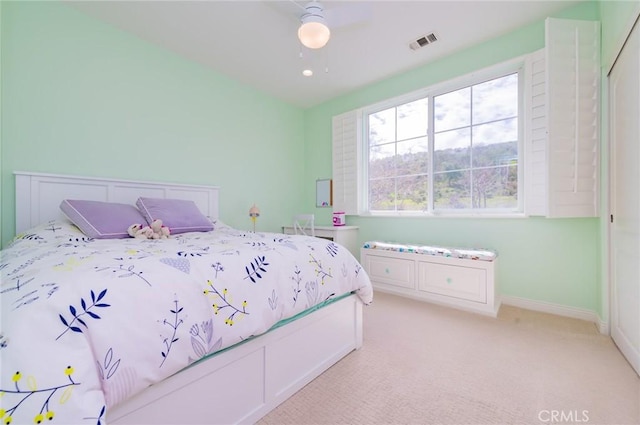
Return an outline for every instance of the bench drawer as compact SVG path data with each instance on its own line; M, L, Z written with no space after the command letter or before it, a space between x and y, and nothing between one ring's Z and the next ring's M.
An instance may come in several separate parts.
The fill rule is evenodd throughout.
M427 301L496 317L501 303L495 285L495 272L496 260L488 261L484 260L413 252L371 248L366 246L361 249L361 264L369 276L375 290Z
M418 274L419 290L475 302L483 303L487 303L487 275L484 269L473 268L424 262L418 262Z
M372 281L406 288L415 289L415 276L414 261L405 259L384 257L385 256L367 255L364 266Z

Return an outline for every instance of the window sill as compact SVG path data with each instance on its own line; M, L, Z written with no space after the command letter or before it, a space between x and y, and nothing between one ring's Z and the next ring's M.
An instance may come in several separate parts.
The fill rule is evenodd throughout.
M509 219L520 218L529 218L524 212L516 212L510 213L506 212L476 213L471 212L451 213L437 213L415 212L408 212L372 212L359 214L358 217L370 217L393 218L422 218L420 219L443 218L449 219L453 218L472 219L484 219L505 218Z

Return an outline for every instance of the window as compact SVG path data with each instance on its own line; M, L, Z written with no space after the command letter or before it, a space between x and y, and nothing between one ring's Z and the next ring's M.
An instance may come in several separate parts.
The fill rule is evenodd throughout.
M387 214L427 216L431 214L484 214L556 217L595 217L599 216L600 157L600 28L598 22L547 18L545 23L547 38L545 48L457 79L370 107L345 112L332 118L332 149L334 209L350 215Z
M373 213L380 212L515 212L519 210L519 180L520 146L519 104L520 95L519 72L515 72L452 90L433 90L417 99L399 102L392 106L365 112L365 155L368 159L366 179L368 210Z

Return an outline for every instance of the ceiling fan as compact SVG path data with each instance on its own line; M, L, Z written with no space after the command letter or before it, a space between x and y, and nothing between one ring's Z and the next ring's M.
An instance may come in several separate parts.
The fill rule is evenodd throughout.
M370 3L366 2L328 2L329 7L327 9L323 3L316 1L311 1L304 3L294 0L290 0L287 2L273 2L274 6L279 4L281 10L286 10L292 5L294 10L285 11L299 20L298 37L301 43L306 47L312 49L319 49L325 46L329 40L331 35L331 29L349 26L369 20L372 14L372 9Z
M300 19L301 20L301 24L298 30L298 38L303 45L311 49L316 49L324 47L329 40L330 36L330 32L322 5L316 1L311 1L305 6L305 10Z

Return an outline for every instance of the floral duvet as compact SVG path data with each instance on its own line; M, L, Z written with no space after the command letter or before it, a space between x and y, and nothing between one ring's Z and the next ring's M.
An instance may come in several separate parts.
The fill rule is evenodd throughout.
M371 284L363 268L344 247L320 238L239 231L217 221L213 232L180 234L164 240L121 239L113 240L95 240L87 237L67 221L51 221L17 237L0 255L0 288L1 310L0 337L0 415L2 423L106 423L109 408L149 386L177 372L191 363L224 348L265 332L279 321L354 290L366 304L372 300Z

